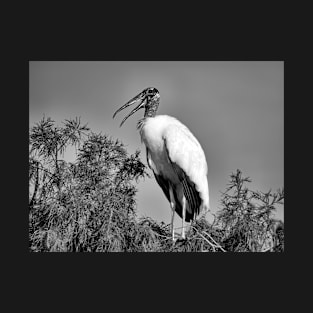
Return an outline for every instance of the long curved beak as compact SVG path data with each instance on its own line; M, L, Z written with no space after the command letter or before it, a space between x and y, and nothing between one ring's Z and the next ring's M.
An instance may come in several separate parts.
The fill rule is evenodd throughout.
M120 125L120 128L126 120L132 115L140 109L145 107L145 94L142 92L140 93L130 100L116 111L113 116L113 119L116 115L116 114L129 106L130 106L138 101L140 101L140 102L137 107L134 108L122 121Z

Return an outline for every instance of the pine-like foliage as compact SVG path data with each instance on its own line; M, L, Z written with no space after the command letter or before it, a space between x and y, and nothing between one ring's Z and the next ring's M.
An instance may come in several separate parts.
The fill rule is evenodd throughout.
M191 224L186 234L187 240L171 241L170 225L157 222L148 217L136 218L136 181L149 176L146 167L140 160L140 152L129 155L121 142L106 135L93 133L86 125L81 125L80 119L65 120L62 127L58 127L52 119L45 117L30 129L29 144L29 251L38 252L52 251L65 252L215 252L260 251L284 251L284 224L270 217L276 205L283 202L284 191L263 193L250 191L243 185L251 180L243 177L240 171L231 175L230 185L222 196L222 207L212 224L208 223L204 213ZM61 158L67 147L72 145L76 147L77 155L74 163L67 162Z
M90 132L86 135L83 143L81 139L83 132L90 130L85 126L81 127L77 125L72 133L68 127L76 121L68 121L63 128L54 127L54 121L48 118L43 120L31 129L30 138L30 165L29 176L32 189L29 207L29 225L30 247L31 251L124 251L128 249L129 242L128 236L136 226L135 215L135 199L136 189L132 181L145 176L145 167L139 158L139 151L129 156L123 144L117 140L113 140L107 136ZM69 143L81 145L78 150L76 162L71 164L57 158Z
M250 177L243 177L241 171L237 170L235 174L231 174L229 185L221 200L222 208L218 213L217 224L224 234L223 239L223 246L227 251L238 252L244 252L249 251L254 252L279 251L283 251L284 248L282 235L284 227L283 221L274 220L273 214L278 204L283 204L284 196L284 190L277 190L277 193L270 190L266 193L253 191L247 188L245 184L251 182Z

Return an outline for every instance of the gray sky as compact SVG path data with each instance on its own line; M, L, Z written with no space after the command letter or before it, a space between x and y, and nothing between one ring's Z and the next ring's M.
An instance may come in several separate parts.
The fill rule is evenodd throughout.
M61 62L31 61L29 65L29 114L30 127L44 116L50 117L59 124L66 118L81 117L82 124L87 122L92 131L110 135L121 140L126 146L129 154L140 148L142 161L146 164L145 148L136 129L137 120L143 117L143 110L138 111L119 129L119 124L123 118L131 109L123 111L113 120L112 115L121 106L146 87L155 87L159 90L161 98L158 113L174 116L187 126L200 142L206 155L208 166L208 178L210 193L210 205L213 212L220 208L220 192L225 191L231 173L238 169L242 170L244 176L249 176L253 181L247 186L252 189L267 192L271 187L273 191L284 186L284 62L241 62L164 61L150 62L146 61L136 62L129 61L83 62ZM138 216L149 216L159 221L170 222L170 205L154 178L146 179L138 184L137 203ZM278 209L276 217L284 220L283 205ZM66 160L74 161L73 151L67 151ZM180 219L177 215L175 226Z

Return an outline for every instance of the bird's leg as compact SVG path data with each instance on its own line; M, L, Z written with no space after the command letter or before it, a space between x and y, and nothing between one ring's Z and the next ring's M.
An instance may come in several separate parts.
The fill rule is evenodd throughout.
M169 188L170 196L170 203L172 211L171 224L171 229L173 243L175 240L174 223L175 209L175 203L172 187Z
M183 203L182 214L182 238L185 239L185 223L186 207L186 200L185 196L183 196L182 203Z
M174 223L175 209L175 205L176 204L172 203L172 211L171 226L171 230L173 243L175 240L175 236Z

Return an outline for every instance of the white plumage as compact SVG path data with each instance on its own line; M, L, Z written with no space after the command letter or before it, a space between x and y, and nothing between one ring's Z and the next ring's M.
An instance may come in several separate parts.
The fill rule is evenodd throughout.
M153 170L155 174L160 175L169 180L174 184L179 184L180 182L174 171L171 162L175 163L183 170L190 180L194 183L197 190L200 194L202 204L205 208L209 208L209 195L207 177L207 165L205 155L198 140L194 136L187 127L175 118L167 115L160 115L153 118L147 118L140 131L142 140L146 145L148 152L149 165Z
M182 219L182 237L185 238L185 221L189 222L195 218L202 210L209 210L209 191L207 177L207 165L205 155L200 144L188 128L175 118L170 116L164 115L156 116L156 111L158 107L160 97L158 91L154 88L148 88L135 97L118 110L114 115L121 110L139 100L142 101L129 115L125 117L121 124L122 125L127 118L141 108L145 108L145 117L138 122L138 128L140 132L141 138L146 147L148 165L152 170L158 183L162 189L170 203L172 210L172 218L171 222L172 230L172 236L174 241L174 216L175 210Z

